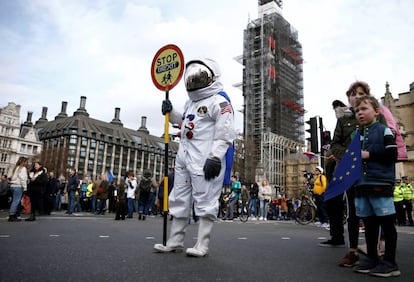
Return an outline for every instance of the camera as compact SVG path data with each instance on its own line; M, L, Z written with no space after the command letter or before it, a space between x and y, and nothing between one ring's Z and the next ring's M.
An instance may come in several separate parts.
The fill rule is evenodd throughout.
M312 172L305 170L303 175L304 175L304 176L308 181L312 179L313 179L314 175Z

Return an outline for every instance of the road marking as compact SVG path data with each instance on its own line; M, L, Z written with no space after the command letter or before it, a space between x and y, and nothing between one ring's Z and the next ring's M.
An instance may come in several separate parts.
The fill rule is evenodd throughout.
M156 238L152 236L148 236L146 237L145 238L145 239L149 240L153 240Z
M282 240L290 240L292 238L288 237L281 237Z
M236 239L240 240L247 240L249 238L245 237L240 237Z
M49 237L60 237L60 235L54 234L50 234Z
M327 240L327 237L319 237L316 239L321 240Z
M11 236L9 235L0 235L0 238L9 238Z
M109 238L111 236L105 235L99 235L100 238Z

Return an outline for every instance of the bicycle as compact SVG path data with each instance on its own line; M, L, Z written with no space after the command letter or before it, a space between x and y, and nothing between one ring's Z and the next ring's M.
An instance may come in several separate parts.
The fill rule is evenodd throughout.
M240 221L245 222L247 222L249 216L248 213L248 204L246 203L243 204L241 197L240 197L238 201L238 210L237 208L238 214L238 218L239 216Z
M299 223L303 225L305 225L315 221L315 219L317 211L317 207L315 203L312 198L312 192L306 189L307 192L303 195L302 196L301 203L299 207L297 209L295 213L295 220Z
M310 172L305 171L304 175L306 179L306 186L303 193L300 206L297 209L295 213L295 220L300 224L305 225L315 221L315 219L317 211L317 206L313 199L312 188L313 190L313 174Z

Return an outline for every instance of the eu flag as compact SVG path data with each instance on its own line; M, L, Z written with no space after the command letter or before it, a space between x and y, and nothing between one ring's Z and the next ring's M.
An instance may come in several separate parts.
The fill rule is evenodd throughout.
M362 172L361 147L361 143L359 130L357 130L355 135L350 145L337 165L333 177L328 186L324 195L324 201L328 200L341 194L347 190L351 187L358 181L361 176Z
M112 183L112 182L114 178L114 176L111 170L110 169L107 173L108 182L111 183Z

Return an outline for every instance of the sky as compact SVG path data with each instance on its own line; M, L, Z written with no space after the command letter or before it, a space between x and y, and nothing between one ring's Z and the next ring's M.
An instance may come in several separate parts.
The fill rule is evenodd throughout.
M220 64L223 83L235 109L241 110L243 103L242 91L232 86L242 81L242 65L233 59L243 53L243 32L249 21L258 18L258 0L215 0L205 1L183 0L178 1L156 0L98 0L94 1L74 0L0 0L0 107L4 107L11 101L21 106L21 122L26 121L28 111L33 112L32 122L38 120L44 107L48 107L47 118L50 122L59 114L63 101L67 102L67 115L71 115L79 108L81 95L86 97L86 108L91 118L110 122L114 117L116 107L120 108L120 119L125 127L136 130L141 126L141 116L147 116L147 127L151 134L161 136L164 131L164 117L161 113L161 104L166 94L154 86L151 77L151 62L158 50L168 44L175 44L180 48L186 61L196 57L210 57ZM337 98L347 102L345 93L350 83L356 80L364 80L370 84L372 94L379 99L384 95L386 82L390 83L390 91L396 99L400 93L409 91L409 86L414 80L414 42L412 38L414 1L408 0L291 0L284 1L282 14L298 32L299 40L302 44L304 61L303 65L305 117L322 116L326 130L334 130L336 119L330 103ZM168 93L175 109L181 110L188 97L182 80ZM244 116L239 112L235 112L236 130L242 133Z

